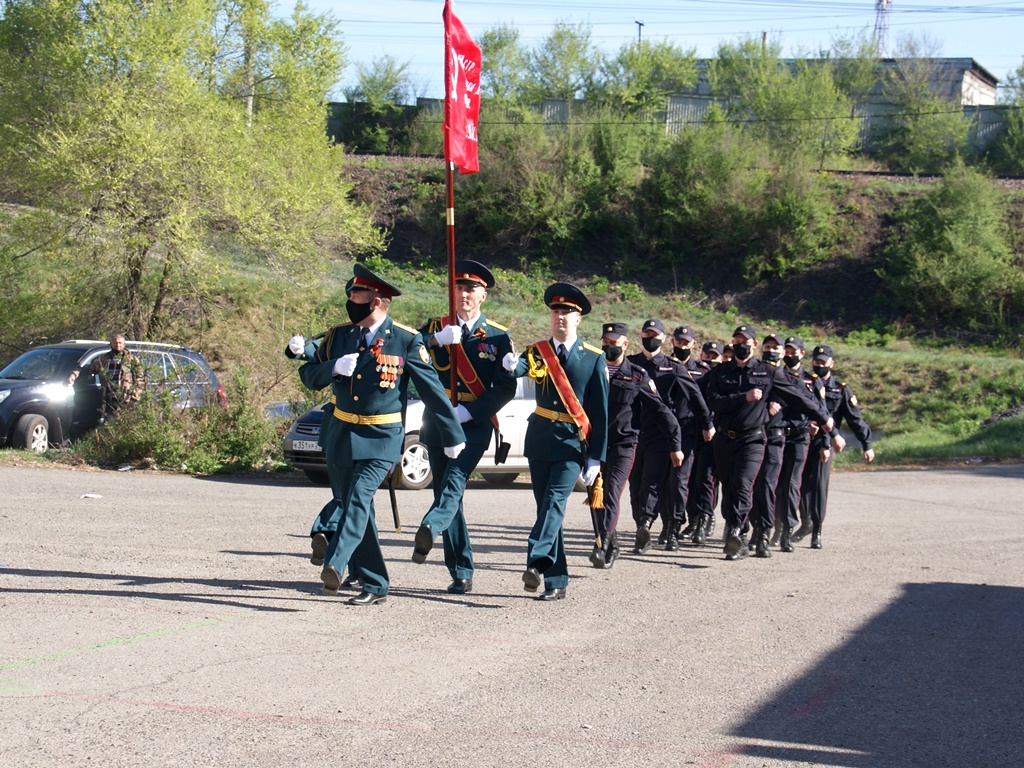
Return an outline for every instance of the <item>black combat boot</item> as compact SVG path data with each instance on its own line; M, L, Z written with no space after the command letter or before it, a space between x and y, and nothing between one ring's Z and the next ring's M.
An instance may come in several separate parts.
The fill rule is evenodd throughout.
M707 518L712 516L702 514L698 518L694 533L692 535L692 544L699 546L704 546L707 542L707 529L708 525Z
M739 528L732 527L727 529L725 537L725 541L724 550L727 560L736 560L744 558L750 553L744 537L742 536Z
M769 542L769 538L767 530L762 528L757 528L757 536L753 540L755 547L755 555L759 558L770 558L772 555Z
M635 554L642 554L646 552L650 546L651 536L650 529L653 522L653 518L646 517L641 520L636 533L636 538L634 548Z
M592 552L589 557L593 567L601 569L606 568L606 550L608 535L607 533L598 533L601 543L600 547L595 544Z
M779 543L780 551L783 552L790 553L794 551L793 543L791 538L792 534L792 529L788 524L784 524L781 534Z
M671 521L667 527L667 534L664 547L666 551L672 552L678 550L678 533L680 525L678 521Z
M812 532L812 526L808 520L801 520L800 526L791 534L791 540L795 543L800 541Z
M769 544L772 546L776 546L780 544L783 524L779 522L777 522L774 528Z
M692 518L682 530L678 537L682 540L691 539L695 533L700 521L700 515L693 515Z
M814 549L823 549L821 531L821 525L819 524L813 527L810 547Z
M706 539L712 538L715 532L716 524L716 518L713 511L712 513L705 516L705 529L704 534Z

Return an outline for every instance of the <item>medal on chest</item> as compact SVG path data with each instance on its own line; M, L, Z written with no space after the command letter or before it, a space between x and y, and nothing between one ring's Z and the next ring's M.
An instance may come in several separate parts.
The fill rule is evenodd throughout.
M397 379L404 371L404 361L402 357L384 354L382 350L385 340L377 339L371 351L377 363L376 368L380 378L379 385L382 389L395 388Z

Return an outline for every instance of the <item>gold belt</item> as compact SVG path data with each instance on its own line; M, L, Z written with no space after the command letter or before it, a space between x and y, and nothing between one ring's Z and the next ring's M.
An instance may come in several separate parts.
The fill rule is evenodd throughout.
M366 424L375 425L397 423L402 421L402 416L401 412L375 415L365 415L348 413L335 408L333 412L334 417L345 422L355 424Z
M576 425L575 422L570 414L547 409L537 406L534 411L534 413L553 422L560 421Z
M471 393L462 392L458 392L458 402L473 402L477 399L476 396ZM451 390L446 388L444 391L446 395L450 401L451 395Z

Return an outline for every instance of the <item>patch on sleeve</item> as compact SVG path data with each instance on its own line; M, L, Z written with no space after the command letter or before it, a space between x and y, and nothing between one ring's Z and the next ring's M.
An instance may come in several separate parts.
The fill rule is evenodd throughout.
M648 379L648 386L652 393L653 393L657 394L657 389L655 383L652 379Z
M421 345L418 349L419 356L423 363L430 365L430 358L428 353L425 347Z
M851 393L850 404L856 407L859 407L859 405L857 397Z

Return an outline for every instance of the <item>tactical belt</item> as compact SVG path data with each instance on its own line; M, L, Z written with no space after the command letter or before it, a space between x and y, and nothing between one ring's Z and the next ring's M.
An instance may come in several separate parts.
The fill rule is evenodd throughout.
M746 437L755 434L764 434L764 428L760 426L744 430L726 430L726 436L731 440Z
M478 398L471 393L463 392L458 392L458 402L473 402ZM451 396L451 390L446 387L445 392L446 395L450 400Z
M782 428L766 428L765 432L767 436L772 437L783 437L786 433L786 429Z
M335 408L333 412L334 417L344 422L355 424L363 424L376 425L398 423L402 421L402 416L401 412L373 415L365 415L348 413Z
M796 436L801 436L807 434L809 428L805 427L788 427L784 429L785 434L787 437Z
M565 412L560 412L543 408L538 406L539 407L535 407L534 413L553 422L560 421L572 424L575 424L573 417L569 414Z

